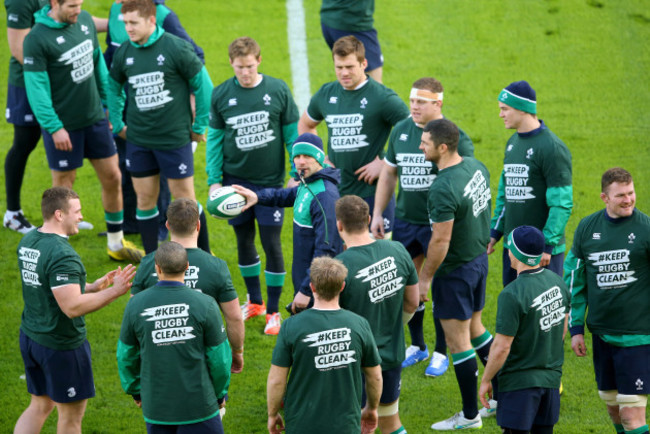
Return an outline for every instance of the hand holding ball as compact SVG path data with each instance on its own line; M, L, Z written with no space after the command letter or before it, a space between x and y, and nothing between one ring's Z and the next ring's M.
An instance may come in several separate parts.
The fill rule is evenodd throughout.
M239 215L240 215L247 202L245 197L236 192L234 188L230 186L226 186L217 189L210 193L207 205L207 209L210 215L219 219L230 219Z

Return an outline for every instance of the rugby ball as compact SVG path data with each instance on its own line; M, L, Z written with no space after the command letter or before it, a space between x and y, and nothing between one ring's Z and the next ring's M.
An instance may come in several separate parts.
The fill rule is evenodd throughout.
M241 214L243 208L246 204L246 198L243 196L235 192L234 187L226 186L215 190L210 195L207 204L207 209L210 215L219 219L229 219L237 216Z

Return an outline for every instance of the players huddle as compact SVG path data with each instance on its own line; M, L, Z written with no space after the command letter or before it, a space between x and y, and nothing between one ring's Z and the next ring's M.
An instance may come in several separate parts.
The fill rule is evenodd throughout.
M462 400L461 411L430 426L435 430L474 429L493 415L505 433L551 433L559 418L564 336L570 331L574 353L585 357L584 324L591 328L597 388L618 433L648 433L645 412L650 382L650 297L650 218L636 209L633 177L621 167L608 170L602 177L601 196L606 208L581 220L565 262L565 228L573 207L571 153L537 116L536 93L526 81L511 82L497 97L505 128L517 130L508 141L493 210L489 170L476 158L470 137L442 115L443 86L429 76L415 81L409 94L410 111L394 91L381 84L381 55L371 17L360 28L337 29L345 12L333 1L323 1L323 33L330 42L337 80L320 87L301 116L285 81L258 73L262 50L252 38L240 37L230 44L228 56L235 75L214 88L195 45L164 30L161 22L171 13L152 0L118 0L122 20L108 22L110 37L126 42L112 46L110 72L98 47L96 20L81 10L82 0L6 1L12 57L8 106L16 142L27 142L26 152L7 156L25 160L37 141L40 125L54 184L41 199L43 226L34 229L20 210L21 171L5 174L16 178L4 225L25 234L17 250L25 303L20 330L20 344L31 402L16 424L15 433L38 432L54 407L58 408L58 432L79 432L87 401L95 394L84 315L102 308L132 289L116 349L121 386L142 409L148 432L223 432L222 417L231 375L244 369L244 320L266 314L265 334L278 335L267 383L269 432L406 433L399 416L400 370L430 358L423 331L424 306L431 298L437 341L424 375L442 376L451 360ZM241 214L229 220L237 238L238 264L248 295L241 307L226 263L210 254L205 214L194 193L194 142L207 141L206 169L211 192L229 184L248 201ZM91 161L102 186L110 258L142 263L137 271L129 263L87 284L84 264L67 240L82 223L81 203L72 186L85 157ZM125 141L125 161L137 198L135 214L145 253L123 238L124 211L117 151L100 102L106 98L112 133ZM494 336L482 324L489 256L503 237L503 291L499 294ZM286 275L280 241L284 207L294 207L291 317L282 322L278 304ZM253 242L258 229L265 256L266 304L260 288L261 261ZM158 207L161 173L175 199L166 210ZM164 213L171 240L158 246L160 213ZM355 4L356 13L372 17L373 1ZM285 151L291 156L291 179L285 189ZM327 149L316 133L316 126L326 121ZM363 41L369 43L373 65L369 68ZM479 389L477 358L485 367ZM405 324L409 325L412 345L406 348ZM24 52L14 49L24 38Z

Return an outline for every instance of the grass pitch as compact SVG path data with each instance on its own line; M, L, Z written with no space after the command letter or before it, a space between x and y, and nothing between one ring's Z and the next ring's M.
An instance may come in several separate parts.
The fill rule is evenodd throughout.
M492 189L496 192L505 143L511 132L504 129L498 115L496 96L511 81L527 79L537 92L539 117L569 146L573 156L574 208L567 230L568 246L579 219L603 207L598 197L600 175L608 168L619 165L633 172L640 210L650 212L649 170L650 156L649 123L650 17L647 1L551 0L484 2L461 0L452 2L416 0L406 3L395 0L377 1L375 19L385 57L384 82L406 100L412 82L423 76L437 77L445 87L445 116L457 123L473 138L477 157L485 163L492 174ZM233 75L227 59L227 46L236 36L248 35L257 39L262 48L261 72L284 79L291 85L286 25L286 7L283 1L256 2L245 0L234 3L193 0L167 0L194 39L205 49L207 68L215 85ZM88 337L92 346L97 396L89 402L84 421L84 433L145 432L141 413L120 388L114 353L126 297L104 309L87 316ZM17 338L22 302L15 252L20 235L0 229L0 245L4 265L0 280L5 296L0 309L0 383L4 387L0 399L0 431L9 432L28 402ZM239 433L266 433L265 384L275 338L264 336L261 316L246 323L245 372L232 377L225 431ZM561 414L556 433L604 433L613 431L602 402L597 396L590 357L579 359L572 354L567 341ZM424 379L422 363L403 371L400 411L404 426L412 433L428 432L431 423L448 417L460 409L460 397L452 370L438 379ZM105 241L95 236L103 227L99 185L89 164L79 171L75 189L81 194L84 216L97 227L70 240L83 259L91 280L117 266L106 258ZM312 93L323 83L335 79L330 55L321 35L318 15L319 1L304 1ZM22 193L22 208L33 223L40 224L40 195L51 183L42 145L30 157ZM234 234L224 221L209 220L212 250L228 262L241 300L247 293L238 272ZM501 266L500 255L491 256L487 301L483 317L486 325L493 333ZM198 197L205 202L207 194L202 147L196 154L196 187ZM288 209L282 234L287 272L291 269L291 213ZM83 7L98 16L107 16L110 0L86 0ZM13 136L11 125L0 124L0 147L5 155ZM5 32L0 30L0 64L7 65L9 57ZM434 334L428 305L425 333L428 345L433 346ZM500 433L493 419L484 421L484 433ZM291 300L292 288L288 278L281 302L285 304ZM51 416L43 432L55 432L55 416ZM6 86L0 86L0 100L6 101ZM0 193L0 210L6 207L3 189ZM6 81L7 68L0 75Z

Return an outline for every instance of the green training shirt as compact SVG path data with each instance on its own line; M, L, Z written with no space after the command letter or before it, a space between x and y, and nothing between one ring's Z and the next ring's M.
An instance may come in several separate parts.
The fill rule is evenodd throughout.
M18 246L18 265L21 276L24 305L21 321L21 330L34 341L49 348L57 350L71 350L79 347L86 340L86 330L84 317L69 318L62 311L53 294L59 287L71 284L78 284L84 294L86 279L86 272L79 256L69 243L67 238L56 234L43 233L39 229L28 232L21 240Z
M219 303L224 303L238 298L227 264L222 260L198 248L187 248L189 266L185 273L185 285L211 296ZM139 266L130 292L134 295L154 285L159 281L156 273L154 260L155 252L151 252L143 258Z
M523 272L499 294L496 322L496 332L503 335L514 337L508 357L498 375L499 391L505 392L530 388L559 388L561 379L564 356L563 338L565 318L570 309L570 293L562 278L550 270L541 268Z
M543 231L547 246L553 246L552 253L556 254L565 251L565 238L564 231L573 207L572 182L572 165L570 152L566 145L542 123L540 128L529 133L514 133L508 141L505 152L504 167L499 183L498 192L491 227L506 236L515 228L522 225L531 225Z
M581 220L575 232L572 248L565 262L565 279L572 293L571 332L575 334L574 327L583 327L586 311L586 323L592 333L602 335L603 339L613 344L624 346L630 346L650 344L650 256L650 217L636 209L631 216L626 218L612 219L607 216L605 211L601 210Z
M52 134L64 126L68 130L77 130L94 124L105 118L99 92L106 93L106 68L97 37L97 33L91 15L84 11L80 12L76 24L67 24L59 23L49 16L50 6L47 6L35 13L35 24L25 39L23 46L24 54L24 72L27 93L30 105L40 125Z
M207 144L206 168L209 184L221 183L223 172L261 186L278 186L283 184L285 176L285 145L290 156L293 143L297 137L298 110L287 84L279 79L264 75L261 82L252 88L242 88L234 76L213 89L210 110L210 128L221 132L220 140L209 140Z
M406 286L418 284L418 276L411 257L402 244L387 240L377 240L369 245L350 247L336 257L349 269L344 290L339 297L341 307L363 316L370 324L382 361L382 370L392 369L400 365L404 359L405 338L402 319L403 313L403 299Z
M430 225L426 207L427 195L430 186L438 173L438 169L435 163L426 161L423 153L419 148L423 128L419 126L410 117L397 123L391 132L387 151L384 160L389 165L397 169L398 183L398 190L395 215L401 220L418 225ZM474 153L473 143L466 133L459 129L460 135L458 146L458 151L461 156L473 157Z
M373 15L375 7L374 0L357 0L353 1L347 0L323 0L320 11L321 23L331 28L346 31L351 31L360 32L372 30L374 21Z
M320 310L312 308L283 321L272 356L272 364L280 367L291 368L284 403L284 417L287 434L296 433L325 433L358 434L360 430L362 383L362 368L378 366L381 361L370 326L366 320L358 315L343 309L335 310Z
M207 125L208 101L211 84L201 61L195 53L190 43L166 32L158 26L155 31L144 45L138 45L128 41L122 44L115 52L110 73L109 113L115 134L122 129L123 96L123 86L126 82L128 101L126 119L128 141L139 146L161 150L177 149L190 143L190 131L202 133ZM190 95L192 88L196 89L196 120L193 128Z
M20 30L25 29L31 29L34 25L34 13L50 3L46 0L4 0L7 17L7 28ZM15 58L11 55L10 62L8 83L13 86L24 87L23 70L22 64Z
M429 190L428 199L429 218L431 223L440 223L454 220L451 239L447 255L436 272L435 277L444 276L459 266L469 262L486 252L486 247L490 239L489 229L491 200L490 191L490 179L488 169L479 161L470 157L464 157L461 163L451 166L439 171Z
M210 296L189 289L179 282L164 281L130 298L124 313L117 351L118 369L123 389L129 394L141 394L142 410L145 421L154 424L186 424L197 423L213 417L220 411L217 400L226 394L230 379L231 353L217 304Z
M336 81L323 85L312 98L307 109L308 116L316 122L325 121L328 129L328 157L341 172L341 182L339 189L341 195L354 194L363 198L373 196L376 188L376 184L371 185L359 180L354 172L377 157L383 158L385 144L393 125L409 115L409 109L394 91L368 77L368 81L356 90L346 90Z

